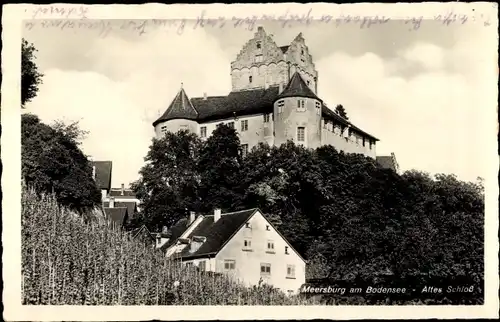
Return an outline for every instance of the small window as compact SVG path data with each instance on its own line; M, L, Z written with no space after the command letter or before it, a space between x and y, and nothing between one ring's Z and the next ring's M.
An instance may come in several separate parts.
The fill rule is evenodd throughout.
M263 62L263 57L262 55L259 55L255 56L255 61L256 63L260 63Z
M245 239L244 242L244 249L249 250L247 249L251 249L251 240L247 239Z
M270 275L271 273L271 264L267 263L261 263L261 270L260 268L261 275Z
M229 125L227 126L234 129L234 122L230 122L226 125Z
M245 225L246 228L250 228L251 227L249 222L248 221Z
M248 144L242 144L241 147L241 153L242 157L246 157L248 153Z
M241 129L242 133L243 131L247 131L248 129L248 120L242 120L241 123Z
M274 251L274 241L268 241L267 244L267 250L270 251Z
M297 141L300 142L304 142L305 140L305 128L303 127L298 127L297 130Z
M366 144L365 139L363 136L362 141L362 145L364 148Z
M257 49L261 49L261 42L257 42L256 45Z
M297 103L297 109L301 111L305 111L305 101L303 100L298 100Z
M285 246L285 254L289 254L288 247L289 246Z
M266 230L269 231L270 231L270 226L268 225L266 225Z
M207 134L207 130L206 126L204 126L200 128L200 135L202 138L206 138Z
M163 125L165 126L161 126L161 133L163 133L163 134L167 132L167 126Z
M252 83L253 77L251 76L249 76L249 83Z
M285 277L291 278L295 278L295 266L293 265L287 265L287 276Z
M309 86L310 85L310 81L308 79L307 81L307 85Z
M264 114L264 123L268 123L270 120L270 114Z
M204 260L202 261L200 261L198 265L198 269L201 271L206 271L206 261Z
M285 104L284 100L280 100L280 102L279 100L277 104L278 108L278 113L283 113L283 109Z
M301 48L301 55L304 55L304 50L305 49Z
M224 263L224 269L227 271L231 270L235 270L235 261L233 260L225 260Z

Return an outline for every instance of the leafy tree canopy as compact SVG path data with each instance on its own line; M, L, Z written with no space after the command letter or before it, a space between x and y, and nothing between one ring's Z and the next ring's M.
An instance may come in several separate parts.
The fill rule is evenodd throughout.
M22 147L22 175L26 184L32 187L39 193L55 193L59 203L74 210L83 212L100 204L100 193L92 177L92 169L88 159L79 148L79 141L85 133L79 129L77 122L66 126L61 121L52 126L42 123L37 116L30 114L23 114L21 127L22 131L21 143Z
M39 72L38 68L35 62L36 57L35 54L37 50L32 43L30 43L26 40L22 38L21 71L21 104L24 109L25 104L31 101L38 94L39 86L42 82L43 74Z

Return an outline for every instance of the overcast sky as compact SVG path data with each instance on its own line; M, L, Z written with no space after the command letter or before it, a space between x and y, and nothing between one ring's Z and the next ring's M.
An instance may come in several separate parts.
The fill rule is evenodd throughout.
M353 26L318 23L283 28L278 22L260 22L266 32L272 35L279 46L288 45L301 31L319 72L318 95L330 106L343 103L352 123L379 138L376 154L383 155L394 152L402 170L417 169L434 173L453 173L465 180L474 180L478 176L484 176L486 152L481 143L485 135L485 124L496 110L496 104L484 91L486 85L491 85L492 78L485 77L496 64L496 52L484 50L489 41L482 25L470 23L450 26L428 21L417 30L402 21L395 21L365 29ZM102 35L101 29L54 28L26 25L22 35L38 49L36 63L45 75L37 97L27 106L27 110L38 115L47 123L54 120L79 121L81 128L90 132L83 144L83 150L95 160L113 160L112 186L136 180L154 133L152 123L168 106L183 83L188 96L223 95L230 91L230 63L245 43L257 31L246 28L192 28L192 22L187 22L180 36L176 26L158 28L150 21L143 34L129 27L120 31L122 21L114 20L113 29Z

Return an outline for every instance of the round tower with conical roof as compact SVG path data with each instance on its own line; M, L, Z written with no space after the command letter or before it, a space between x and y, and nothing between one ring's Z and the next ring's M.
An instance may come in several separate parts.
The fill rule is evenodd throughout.
M290 140L296 144L309 148L318 148L321 144L321 116L323 103L306 84L298 72L291 77L290 81L277 97L274 103L274 144L278 146Z
M197 120L198 116L198 112L192 104L181 83L181 88L163 115L160 116L153 124L155 131L156 138L161 138L168 132L177 132L181 130L186 130L193 133L198 133L198 125Z

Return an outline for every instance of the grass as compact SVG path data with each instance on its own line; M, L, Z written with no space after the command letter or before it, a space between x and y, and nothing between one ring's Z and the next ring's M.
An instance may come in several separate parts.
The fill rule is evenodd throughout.
M22 296L23 304L40 305L292 305L319 304L311 298L307 299L300 295L289 296L266 285L247 288L224 275L218 275L202 273L167 259L158 252L134 240L125 232L109 228L98 211L86 215L94 219L89 222L69 210L59 206L53 196L43 195L39 196L31 189L23 187L22 198Z

